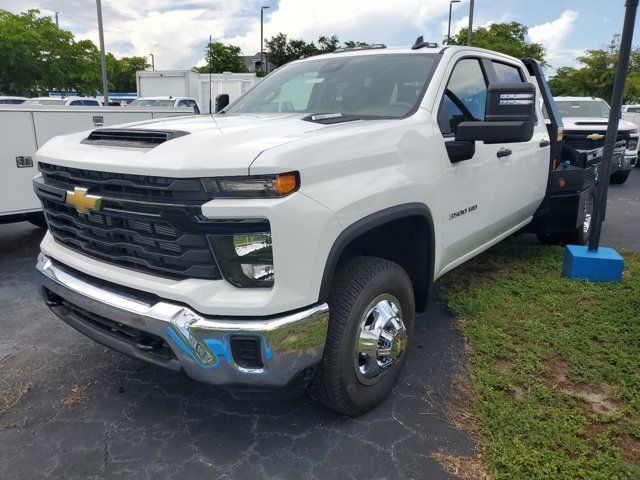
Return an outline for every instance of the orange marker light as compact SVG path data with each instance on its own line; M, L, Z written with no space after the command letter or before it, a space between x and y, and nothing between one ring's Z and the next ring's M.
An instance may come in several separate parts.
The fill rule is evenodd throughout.
M273 185L276 190L284 196L296 190L299 186L298 181L298 176L293 173L290 173L281 175L275 180Z
M566 183L566 180L562 178L558 180L558 184L561 188L565 187Z

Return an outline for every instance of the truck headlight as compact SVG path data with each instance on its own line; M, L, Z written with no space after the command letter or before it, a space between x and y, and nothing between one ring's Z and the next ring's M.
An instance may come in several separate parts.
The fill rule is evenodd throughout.
M283 173L285 174L269 175L243 176L227 177L205 178L203 181L206 189L213 198L223 197L250 198L274 198L286 196L298 190L300 185L300 178L298 172Z
M638 137L632 137L627 140L626 150L636 150L638 147Z
M227 281L237 287L272 287L274 282L274 273L271 232L260 232L256 233L224 234L207 236L222 274Z

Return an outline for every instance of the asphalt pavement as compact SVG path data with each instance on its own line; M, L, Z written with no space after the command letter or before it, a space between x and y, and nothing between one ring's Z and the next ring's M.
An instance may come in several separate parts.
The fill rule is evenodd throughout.
M428 312L418 317L415 339L403 375L392 396L373 411L355 419L337 415L304 396L295 399L257 398L240 401L213 387L196 383L176 373L151 367L107 349L87 339L53 316L38 297L33 282L34 265L43 231L26 223L0 225L0 410L0 479L150 479L179 478L376 479L416 478L433 480L450 478L430 455L441 448L454 455L473 455L474 442L447 421L449 406L456 395L451 389L451 379L465 367L464 343L450 314L436 295ZM611 185L607 221L603 229L603 244L640 250L640 171L636 170L624 186Z

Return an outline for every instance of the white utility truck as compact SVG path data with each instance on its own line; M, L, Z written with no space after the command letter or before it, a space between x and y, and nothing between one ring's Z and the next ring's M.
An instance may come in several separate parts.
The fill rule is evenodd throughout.
M3 133L0 143L0 224L28 220L37 225L44 226L41 203L33 191L32 180L37 171L33 158L36 150L54 136L83 131L97 127L183 115L193 114L193 108L145 109L129 110L117 107L51 106L23 105L0 105L0 129Z
M49 229L41 245L36 274L44 302L65 322L98 342L142 360L236 391L270 389L308 389L313 397L339 412L356 416L375 406L391 392L411 347L416 311L424 311L432 281L527 225L541 235L566 234L584 241L589 235L588 201L593 195L593 172L600 151L562 153L562 124L538 63L470 47L441 47L418 39L413 47L389 49L379 45L298 60L279 68L233 103L214 115L164 120L57 137L41 147L35 157L41 174L33 185L43 204ZM542 102L551 116L548 126L542 116Z
M610 107L603 99L594 97L555 97L554 101L563 120L564 128L564 141L575 148L588 150L603 147L609 117ZM620 119L618 129L618 140L626 142L625 156L619 158L618 162L612 165L610 181L615 184L621 184L625 183L638 160L639 132L637 124L628 120Z

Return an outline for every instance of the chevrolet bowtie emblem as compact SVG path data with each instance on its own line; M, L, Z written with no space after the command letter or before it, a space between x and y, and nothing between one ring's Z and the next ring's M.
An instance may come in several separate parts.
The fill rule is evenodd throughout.
M606 135L595 133L589 134L586 138L590 140L600 140L604 138L605 136Z
M75 187L73 192L69 191L66 192L66 203L74 206L78 213L86 213L90 210L100 210L102 202L102 197L87 194L88 189L79 187Z

